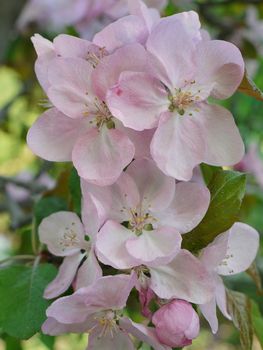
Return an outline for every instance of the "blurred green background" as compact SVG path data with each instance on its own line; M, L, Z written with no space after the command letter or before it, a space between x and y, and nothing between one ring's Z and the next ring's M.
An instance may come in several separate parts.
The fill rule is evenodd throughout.
M30 39L32 33L39 32L52 40L56 33L50 33L47 28L39 29L36 23L22 33L17 30L16 22L25 2L21 0L1 0L0 5L0 164L0 261L16 254L31 254L31 247L29 231L35 204L42 194L54 187L57 180L65 168L65 164L53 164L36 158L26 145L26 135L29 127L44 110L46 97L39 86L34 73L34 62L36 58ZM238 45L246 61L248 73L262 90L263 88L263 1L236 1L232 0L190 1L176 1L170 1L163 15L169 15L187 9L195 9L200 15L203 25L210 33L212 37L231 41ZM253 144L257 146L257 161L263 167L263 106L261 102L237 92L231 99L222 103L231 110L240 129L247 149ZM53 349L58 350L85 349L87 336L72 335L55 338L38 335L27 341L19 341L0 332L0 350L36 350ZM255 227L263 235L263 179L260 183L260 171L256 174L251 169L248 179L247 194L243 203L239 220ZM221 325L218 335L213 336L203 320L201 336L186 349L193 350L239 350L239 336L231 323L220 317ZM247 293L260 304L261 311L263 311L263 298L259 295L253 282L247 274L243 274L227 279L226 283L233 289ZM261 240L261 249L257 261L262 277L263 269L263 240ZM77 34L74 28L66 26L62 32ZM255 338L254 350L260 350L260 345Z

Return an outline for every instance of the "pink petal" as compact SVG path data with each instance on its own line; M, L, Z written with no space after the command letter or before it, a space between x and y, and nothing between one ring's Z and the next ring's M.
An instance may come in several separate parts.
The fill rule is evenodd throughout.
M72 157L72 152L74 145L79 137L88 130L88 124L86 118L73 119L66 116L54 108L52 108L43 113L32 126L29 131L27 137L27 143L33 152L40 157L50 161L71 161Z
M120 330L118 330L113 332L113 335L109 332L104 335L105 336L100 336L99 332L96 332L92 331L89 336L89 338L87 350L100 350L104 349L111 350L135 350L135 348L131 339L127 333Z
M84 323L74 324L66 324L60 323L53 318L49 317L43 324L41 328L41 329L43 333L51 336L55 336L63 334L72 333L84 333L87 331L88 327L87 323L83 322Z
M155 333L154 328L150 327L147 327L142 324L136 323L127 318L121 318L120 321L120 327L141 341L144 342L149 345L155 350L170 350L170 347L167 346L160 343Z
M241 223L235 223L232 227L228 232L228 245L226 255L224 259L218 267L217 272L221 275L231 275L239 273L247 270L254 260L255 260L259 246L259 235L257 231L253 228L248 225Z
M46 288L44 292L44 298L48 299L52 299L57 297L66 291L70 286L73 281L77 271L79 265L84 256L83 254L77 253L77 254L70 256L65 257L61 265L60 265L58 273L56 277Z
M210 326L213 333L214 334L216 334L218 330L218 322L216 308L216 301L214 296L208 303L201 305L199 305L199 307L203 315L208 322Z
M199 113L193 116L197 123L198 121L203 129L203 137L206 143L206 151L203 162L213 165L222 166L229 166L237 163L244 157L244 145L239 132L232 115L228 110L218 105L210 105L202 103L199 107Z
M96 252L99 259L103 264L109 265L117 269L125 269L140 265L139 264L138 261L134 258L128 254L125 244L128 239L135 237L135 235L132 231L127 229L123 226L113 221L107 221L102 228L99 233L97 238L96 247Z
M204 84L211 84L215 83L212 93L212 96L216 98L225 99L231 96L236 91L242 80L244 73L244 62L241 54L238 48L231 43L219 40L205 40L201 41L195 54L197 67L197 75L195 80L199 83Z
M97 313L103 310L121 310L126 306L127 300L129 296L131 291L135 285L137 277L135 272L130 275L126 275L122 274L111 276L107 276L97 279L94 284L86 288L82 288L75 293L75 299L79 293L85 301L87 311L88 310L96 310Z
M96 241L97 234L101 225L101 224L96 206L88 192L85 192L85 197L83 193L82 194L81 214L82 220L85 230L85 234L89 236L92 242L92 243Z
M107 102L112 114L121 121L127 127L140 131L153 128L157 126L160 114L168 109L169 102L168 100L167 93L162 84L156 79L147 73L133 72L123 72L120 76L118 84L108 92L107 98Z
M209 244L206 248L203 249L201 253L200 260L209 270L214 271L226 256L228 241L228 235L226 234L222 234L218 236L217 236L213 242Z
M216 295L215 293L216 298L216 302L220 310L225 317L230 320L232 319L228 311L227 303L226 290L222 279L220 276L216 276L216 281L215 279L216 287Z
M165 211L155 214L155 218L161 223L168 226L174 227L182 234L190 231L199 224L199 223L203 218L208 208L210 201L210 193L208 189L204 186L200 184L194 183L183 183L183 182L176 185L176 189L174 198L171 204Z
M92 76L93 80L94 91L102 100L106 100L106 95L108 90L117 84L119 77L122 72L127 71L141 72L145 70L147 62L147 57L146 50L139 44L135 43L123 47L117 50L112 54L103 58L99 64L95 69ZM125 57L125 60L122 58Z
M153 29L146 43L147 50L152 54L154 61L153 71L154 75L162 81L167 87L172 88L176 87L178 88L183 86L185 82L192 79L194 70L193 59L193 55L197 39L200 40L200 34L199 29L200 25L197 14L193 12L188 13L183 13L162 19Z
M132 129L128 128L124 128L127 135L134 145L135 147L135 155L134 157L135 159L147 157L147 158L151 158L150 149L150 144L154 134L155 130L156 129L150 129L142 131L136 131Z
M71 35L61 34L57 36L56 36L53 43L54 43L54 47L56 51L56 53L64 58L71 57L71 58L76 57L87 59L88 55L90 51L95 45L88 41Z
M100 223L104 223L106 220L111 219L121 223L121 222L129 220L131 216L130 212L130 208L136 208L140 201L140 197L137 186L131 176L127 172L123 172L118 179L113 185L103 187L90 184L86 182L82 181L82 187L83 191L84 203L88 202L90 200L94 202L97 208L98 214L100 218Z
M122 18L110 24L101 31L94 36L93 42L97 45L101 47L105 47L109 52L112 52L119 48L128 44L135 43L144 43L148 35L148 31L143 20L138 17L133 15L129 15Z
M201 129L199 122L189 116L181 116L169 113L163 113L161 120L152 140L151 147L151 154L157 165L165 174L173 177L178 180L189 181L192 176L194 167L203 161L205 150L205 146L202 127Z
M91 74L93 70L92 66L85 60L80 58L57 58L52 61L48 70L48 79L50 83L50 87L48 90L48 96L52 103L63 113L72 118L78 118L97 112L96 108L94 104L95 96L93 93L91 85Z
M213 281L210 275L197 258L188 251L186 250L182 250L169 265L150 268L151 278L151 284L150 286L155 293L161 298L168 299L173 298L177 298L198 304L203 304L209 301L213 296L214 288Z
M84 239L84 228L79 218L75 213L71 212L62 211L53 214L43 219L39 226L38 230L40 241L48 246L49 251L53 254L59 256L67 256L72 255L79 252L81 248L85 248L86 243Z
M102 270L97 260L93 250L91 250L88 255L87 260L85 260L79 269L77 275L76 285L76 289L83 288L81 287L86 287L93 284L98 278L102 277Z
M134 146L125 134L118 130L114 129L108 129L104 127L99 131L94 128L90 129L87 134L83 135L77 142L73 150L72 156L74 165L78 171L80 177L94 184L102 186L110 185L116 181L121 174L124 168L132 161L135 151Z
M130 166L128 167L127 172L134 180L138 188L141 198L142 208L148 209L149 208L151 212L155 212L166 209L169 205L174 197L175 189L175 182L173 178L165 176L156 166L152 160L144 158L145 159L138 159L132 162Z
M126 244L126 248L129 254L133 257L138 260L138 264L150 266L156 266L169 263L176 255L180 249L182 239L180 234L175 229L168 227L162 227L152 231L143 231L142 235L127 240Z
M53 43L49 40L45 38L39 34L34 34L31 38L31 40L34 46L36 52L38 56L47 55L51 54L52 56L54 53L54 47Z

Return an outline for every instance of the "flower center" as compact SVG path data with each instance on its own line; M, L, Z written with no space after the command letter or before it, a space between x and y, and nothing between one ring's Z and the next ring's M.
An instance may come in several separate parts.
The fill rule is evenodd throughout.
M76 233L72 228L67 227L65 230L64 234L62 240L61 238L59 243L63 248L64 251L67 248L77 246L79 245L79 240ZM72 224L73 226L73 223Z
M96 97L95 97L93 102L93 106L92 106L96 113L92 112L92 114L96 114L92 120L90 120L90 124L95 124L99 131L105 124L108 129L112 129L115 128L115 125L113 117L107 106L105 102L100 100ZM90 113L91 114L91 112L88 111L83 114L88 117ZM91 106L87 103L86 106L88 108Z
M117 323L118 317L117 315L113 310L106 311L101 314L97 314L94 318L95 322L96 320L96 325L89 330L88 332L90 332L96 328L99 327L101 328L101 332L100 332L98 337L101 338L107 336L109 333L112 338L113 338L118 329Z
M196 83L194 81L190 83L191 85L183 89L179 88L175 90L175 94L169 93L168 98L170 102L169 109L170 112L178 112L178 114L182 116L184 115L186 110L194 104L201 100L199 95L198 95L201 91L202 90L198 90L197 92L190 91L192 90L192 85Z
M99 63L103 57L105 57L107 54L106 48L104 47L100 48L96 48L94 51L90 51L87 53L86 60L93 66L91 67L96 68Z
M142 234L143 229L144 230L149 230L147 231L153 230L152 222L155 221L154 217L153 217L148 213L143 213L141 209L140 210L136 209L130 209L131 218L129 222L128 228L130 229L138 235Z

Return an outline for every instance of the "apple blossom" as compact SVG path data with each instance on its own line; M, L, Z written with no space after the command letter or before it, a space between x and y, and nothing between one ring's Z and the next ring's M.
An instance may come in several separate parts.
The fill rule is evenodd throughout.
M183 347L191 344L193 339L198 336L200 327L199 322L199 318L197 314L193 308L190 303L182 300L177 300L175 299L164 305L156 312L154 314L152 318L152 322L155 326L157 336L160 341L165 344L171 347Z
M257 231L248 225L241 223L235 223L230 230L218 236L213 242L203 249L200 259L209 271L214 281L215 293L211 301L199 307L201 311L209 323L213 332L216 333L218 329L218 322L216 312L216 304L224 316L230 319L231 318L227 310L226 293L222 278L218 275L226 276L233 275L245 271L255 259L259 245L259 236Z
M149 344L153 346L155 350L169 350L169 348L159 342L155 334L151 328L135 324L122 316L122 310L125 306L130 293L136 282L136 274L129 275L119 275L102 277L98 279L89 287L81 288L72 295L61 298L55 301L47 310L47 314L48 318L41 328L45 334L54 335L62 334L69 331L77 333L89 332L89 336L88 349L107 349L112 350L135 349L129 333L134 335L144 340L147 339Z
M44 294L44 298L51 299L57 297L68 289L77 274L76 283L76 288L90 285L98 278L102 275L102 271L97 261L94 251L94 246L96 239L97 232L99 228L99 222L96 213L96 209L90 200L86 200L83 204L82 214L83 220L83 224L75 213L71 212L57 212L43 219L39 226L39 237L41 242L47 245L49 251L54 255L64 257L63 263L61 265L57 276L47 287ZM89 235L90 241L88 242L85 238L86 233Z
M148 159L140 159L134 161L120 177L114 185L103 189L87 184L83 184L83 194L85 199L85 192L94 199L100 214L105 222L98 235L96 245L96 251L101 261L116 268L123 269L138 266L142 264L149 266L167 263L173 259L180 249L181 241L181 234L189 231L200 222L208 208L210 195L206 187L198 184L190 183L186 184L182 183L175 186L175 181L170 177L165 176L155 165L153 161ZM121 224L125 222L126 227Z
M238 49L233 45L224 41L203 39L200 30L200 25L197 14L192 12L175 15L162 19L155 25L146 42L146 47L149 58L149 66L146 72L135 72L123 71L120 76L118 84L109 89L106 100L110 110L127 127L137 130L151 129L157 127L151 145L151 153L159 168L167 175L172 176L179 180L190 180L195 166L203 162L213 165L232 165L238 162L242 158L244 151L243 143L231 113L219 105L212 105L207 102L209 96L219 99L227 98L233 94L241 82L244 72L244 62Z

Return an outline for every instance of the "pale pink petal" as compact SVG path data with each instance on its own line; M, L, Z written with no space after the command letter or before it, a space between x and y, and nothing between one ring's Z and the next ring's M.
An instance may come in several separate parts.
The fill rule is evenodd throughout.
M156 266L166 264L170 262L176 255L180 250L182 238L178 231L173 228L169 227L162 227L152 231L144 231L139 237L135 237L130 239L126 242L126 248L129 254L138 260L139 264L143 265L152 266Z
M210 326L213 333L216 334L218 330L218 323L216 307L216 301L214 296L208 303L201 305L199 305L199 307L203 315L208 322Z
M96 312L99 312L103 310L120 310L124 308L131 291L135 285L137 280L136 273L132 273L131 275L126 275L122 274L111 276L107 276L97 279L94 284L86 288L81 289L75 293L75 298L79 294L84 299L86 304L87 310L96 309Z
M76 289L83 288L81 287L86 287L94 283L98 278L102 277L102 270L100 266L94 253L93 248L89 253L87 258L83 263L79 269L77 274L76 285Z
M193 57L196 41L200 36L199 28L200 24L196 13L190 11L189 15L185 13L180 14L162 19L153 29L147 41L146 45L147 49L155 59L153 70L154 75L160 79L168 87L182 87L185 83L185 81L192 80L194 71Z
M113 115L120 120L121 120L124 126L140 131L146 129L150 129L157 126L160 114L168 109L169 103L166 90L159 80L156 79L152 76L146 73L140 72L127 72L129 71L121 73L119 81L107 94L107 103Z
M87 59L90 51L95 45L88 41L71 35L61 34L57 36L56 36L53 42L56 53L64 58L71 57L79 57L85 59Z
M186 250L181 250L181 252L177 254L174 260L169 265L150 268L151 278L151 284L150 286L155 293L161 298L168 299L173 298L177 298L198 304L203 304L209 301L213 297L214 289L213 280L208 272L198 259Z
M176 185L176 189L174 198L172 202L168 208L164 212L155 213L155 218L162 224L176 228L181 234L191 231L195 227L196 227L203 218L208 208L210 201L210 193L208 189L203 185L195 183L183 183L183 182Z
M80 177L94 184L104 186L113 184L121 174L124 168L132 161L135 151L134 146L124 133L116 129L108 129L104 127L99 131L95 128L90 129L88 132L79 139L74 147L72 155L73 162L78 172Z
M211 271L214 271L226 256L228 241L228 235L226 234L221 234L215 238L215 240L202 250L200 257L200 261L204 264L204 266Z
M52 108L42 114L36 121L29 130L27 137L27 142L31 150L40 157L50 161L71 161L72 157L72 152L74 145L79 137L86 132L89 127L86 118L73 119L66 116L60 112L55 108Z
M104 349L111 350L135 350L135 348L131 339L127 333L120 330L113 331L113 332L112 336L110 332L108 332L102 336L99 334L104 330L100 329L99 330L95 332L93 331L90 333L89 338L87 350L100 350Z
M38 230L40 241L46 245L51 253L58 256L67 256L72 255L79 252L81 248L85 248L84 228L79 218L75 213L71 212L62 211L53 214L43 219L39 226Z
M161 9L165 6L166 0L146 0L142 1L134 0L130 0L128 1L129 7L129 11L130 13L139 17L143 19L147 28L149 32L150 33L153 27L160 19L160 16L159 12L155 9ZM151 8L147 8L147 6L149 7Z
M226 290L222 279L220 276L216 276L215 280L216 288L215 293L216 301L217 305L222 313L226 318L230 320L232 319L228 311L227 302Z
M84 333L86 332L88 328L88 324L84 322L83 323L69 324L64 324L57 321L53 318L49 317L43 324L41 328L41 329L43 333L51 336L55 336L63 334L72 333Z
M148 344L155 350L171 350L171 348L167 346L160 343L155 333L154 328L150 327L146 327L146 326L142 324L136 323L127 318L121 318L120 321L120 327L132 335L136 338L147 344Z
M117 50L112 54L108 56L104 57L95 69L92 76L93 80L93 84L94 90L99 97L105 101L107 92L110 88L117 84L119 77L122 72L127 71L141 72L145 71L147 62L147 54L145 49L139 44L135 43L123 47Z
M148 209L152 212L163 210L167 208L171 202L174 196L175 190L175 182L173 178L165 176L157 167L153 161L149 159L143 158L145 159L138 159L132 162L130 166L128 167L127 172L134 180L138 188L141 198L142 208Z
M83 254L79 253L76 254L71 256L65 257L61 265L60 265L58 273L56 277L46 288L44 292L44 298L48 299L52 299L57 297L66 291L70 286L73 281L77 271L79 265L84 256Z
M194 115L195 121L201 123L199 124L203 131L203 137L206 144L206 150L203 162L213 165L220 166L229 166L237 163L244 157L244 145L239 132L232 115L228 110L221 106L202 103L199 107L199 112Z
M34 34L31 38L31 40L34 46L36 52L38 56L46 55L49 54L53 55L54 53L54 47L53 43L49 40L45 38L39 34Z
M169 113L163 113L161 120L152 140L151 147L151 154L157 165L166 175L172 176L178 180L189 181L192 176L194 167L203 161L205 150L205 143L202 129L199 122L189 116L184 116L182 117L178 115Z
M93 42L97 45L101 47L105 47L110 53L121 47L131 43L139 43L143 44L147 37L148 31L144 22L141 18L133 15L129 15L122 18L110 24L101 31L94 36Z
M48 79L50 83L50 87L48 90L48 96L52 103L63 113L72 118L78 118L97 112L96 108L94 104L95 96L93 93L91 85L91 74L93 70L92 66L85 60L80 58L57 58L52 61L48 70Z
M149 129L142 131L136 131L132 129L128 128L124 128L125 132L134 145L135 147L135 153L134 157L135 159L140 158L145 158L143 157L151 158L150 149L150 144L154 134L155 130L156 129Z
M85 230L85 234L90 237L90 238L93 244L96 240L97 234L101 225L101 224L96 206L89 193L85 191L85 197L82 192L82 196L83 194L81 205L81 214L82 220Z
M244 62L241 54L238 48L231 43L219 40L202 40L198 46L198 48L195 54L197 69L197 75L195 78L196 82L203 84L214 84L212 95L213 97L223 99L230 97L237 89L241 82L244 74Z
M85 299L85 295L83 295L83 291L86 288L82 288L77 292L69 296L63 297L58 299L51 304L46 311L47 317L55 318L55 320L64 324L69 324L80 323L84 322L87 318L94 310L86 307Z
M241 223L235 223L232 227L228 232L228 245L226 255L224 259L218 267L217 272L221 275L231 275L239 273L244 271L249 268L253 261L255 260L259 246L259 234L255 229L248 225Z
M99 260L104 264L109 265L117 269L125 269L140 265L139 264L138 261L134 258L128 254L127 250L125 245L127 240L136 236L132 231L127 229L123 226L118 223L108 220L104 225L100 231L97 238L96 247L96 252Z

